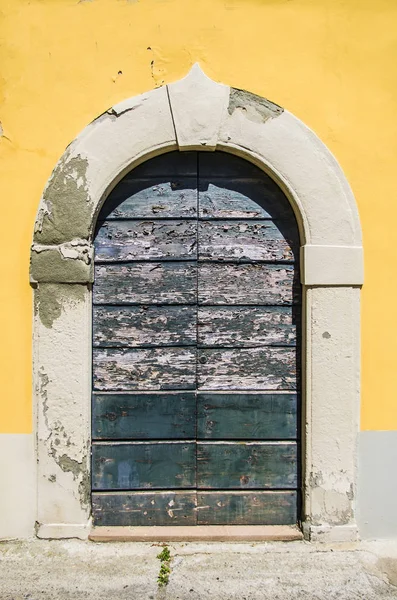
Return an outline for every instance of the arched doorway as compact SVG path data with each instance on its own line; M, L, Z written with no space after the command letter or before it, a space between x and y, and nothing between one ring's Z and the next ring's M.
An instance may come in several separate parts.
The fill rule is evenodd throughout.
M99 215L95 237L95 278L93 289L92 501L94 525L116 526L177 525L284 525L297 523L300 498L300 330L299 233L294 213L284 193L262 170L239 158L224 153L172 152L146 162L124 177L109 196Z
M185 79L122 102L95 119L68 147L56 166L43 194L36 220L31 256L30 280L34 289L34 327L33 350L34 396L37 409L37 532L40 537L87 537L91 531L91 409L93 238L98 215L107 196L128 171L149 159L170 151L222 151L245 159L267 173L283 189L291 203L299 225L303 308L302 429L305 433L302 449L302 524L305 535L311 539L334 540L356 540L355 501L358 417L360 394L360 287L363 281L363 259L360 223L356 203L341 169L328 149L299 119L264 98L211 81L196 64Z

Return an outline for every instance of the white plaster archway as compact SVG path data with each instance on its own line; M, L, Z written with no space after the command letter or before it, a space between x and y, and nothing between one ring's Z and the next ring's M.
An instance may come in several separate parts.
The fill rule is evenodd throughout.
M304 410L303 421L304 531L310 539L351 540L357 537L355 517L356 453L360 391L360 316L359 297L363 276L361 232L356 203L347 182L335 159L313 132L291 114L265 99L212 81L195 65L187 77L178 82L149 92L116 105L90 124L70 145L56 167L43 195L37 218L31 256L31 279L35 296L34 339L34 383L37 411L38 495L37 530L40 537L87 537L90 529L90 465L91 285L93 278L92 235L100 208L110 191L128 170L153 156L173 150L224 151L239 155L261 167L282 187L294 207L301 233L302 282L304 291Z

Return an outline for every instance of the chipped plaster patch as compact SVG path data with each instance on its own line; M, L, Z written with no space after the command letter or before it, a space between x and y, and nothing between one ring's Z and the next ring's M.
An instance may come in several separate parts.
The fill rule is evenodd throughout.
M92 215L92 203L86 178L88 166L88 160L80 155L70 158L68 150L58 163L44 192L35 227L34 240L40 244L60 244L78 238L85 240L89 238Z
M47 283L40 284L35 295L35 305L34 303L35 312L39 317L42 323L47 329L51 329L54 323L61 315L63 307L63 303L67 300L68 303L84 302L85 289L84 285L73 285L58 283ZM69 287L67 293L65 291L65 286Z
M260 123L263 123L270 119L277 117L283 113L283 108L266 99L246 91L234 88L230 88L230 93L228 109L228 113L231 115L237 110L244 113L249 120Z
M93 247L85 240L72 240L71 242L56 246L48 246L37 244L32 245L31 260L31 282L66 283L87 283L93 281Z

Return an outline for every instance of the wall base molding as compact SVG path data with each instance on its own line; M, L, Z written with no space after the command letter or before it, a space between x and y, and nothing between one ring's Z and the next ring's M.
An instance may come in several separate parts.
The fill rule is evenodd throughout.
M65 524L61 523L47 524L36 524L36 534L39 539L68 539L73 538L83 540L87 540L91 530L91 523L90 521L85 524Z
M358 528L355 524L347 525L322 525L316 526L306 522L302 524L303 535L305 539L311 542L330 543L353 543L359 541L359 535Z

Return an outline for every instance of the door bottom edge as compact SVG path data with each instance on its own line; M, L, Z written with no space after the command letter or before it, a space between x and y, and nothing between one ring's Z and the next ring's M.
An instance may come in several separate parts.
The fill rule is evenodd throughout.
M292 541L303 540L303 533L297 525L195 525L193 526L102 526L92 527L87 539L94 542L127 542L131 541L142 542L223 542L284 541Z

